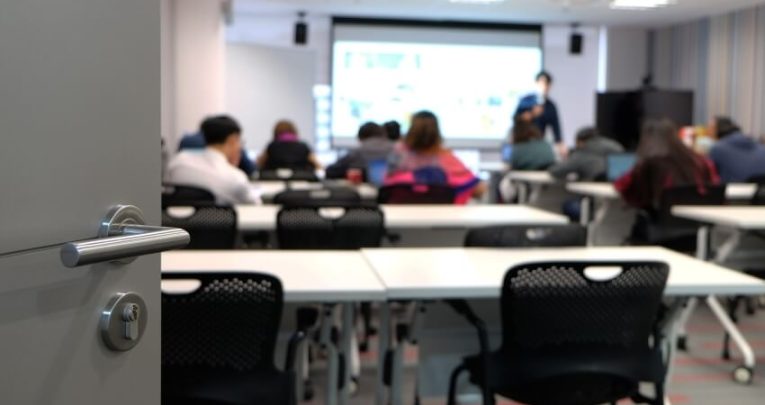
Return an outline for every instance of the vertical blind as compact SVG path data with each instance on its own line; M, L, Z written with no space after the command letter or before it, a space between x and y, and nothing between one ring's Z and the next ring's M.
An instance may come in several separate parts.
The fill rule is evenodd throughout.
M696 96L695 109L695 121L701 123L714 116L721 115L730 116L741 125L744 131L757 137L765 137L765 5L759 6L701 20L660 29L655 32L654 63L653 69L656 84L661 87L694 90Z

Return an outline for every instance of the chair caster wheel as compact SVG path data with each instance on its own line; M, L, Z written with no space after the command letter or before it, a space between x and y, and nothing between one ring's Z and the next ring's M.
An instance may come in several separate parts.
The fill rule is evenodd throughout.
M681 351L686 352L688 351L687 340L687 336L679 336L677 339L677 349Z
M745 366L738 366L733 372L733 377L734 381L740 384L744 385L748 385L752 383L754 375L754 371L750 368Z

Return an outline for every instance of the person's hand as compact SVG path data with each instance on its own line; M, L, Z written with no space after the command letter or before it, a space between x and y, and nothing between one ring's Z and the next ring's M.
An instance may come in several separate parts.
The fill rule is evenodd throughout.
M562 160L567 158L569 154L569 150L567 145L566 144L561 142L561 143L556 144L556 148L558 153Z
M534 118L538 117L544 114L544 106L540 105L535 105L531 111Z

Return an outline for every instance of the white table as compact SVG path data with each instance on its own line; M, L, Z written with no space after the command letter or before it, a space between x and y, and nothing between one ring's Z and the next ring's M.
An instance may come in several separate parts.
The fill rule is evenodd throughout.
M345 362L344 387L339 396L336 389L338 370L336 349L330 338L330 322L324 322L322 333L322 343L326 345L329 351L328 379L325 400L327 404L348 404L349 398L350 375L352 368L353 332L353 303L361 301L382 301L386 298L384 286L359 251L175 251L162 253L162 272L189 271L264 272L278 277L283 285L285 301L301 303L325 303L325 317L331 317L332 305L342 303L342 327L341 350L346 353ZM162 288L164 292L183 291L186 287L182 283L165 281Z
M542 186L556 183L556 179L546 171L527 171L511 170L508 174L508 178L516 185L518 196L518 202L521 204L528 204L536 202L538 200Z
M284 182L286 181L255 181L251 183L258 189L265 200L272 200L278 194L288 189L295 190L316 190L324 188L328 186L345 186L353 188L358 192L362 199L367 200L376 200L378 192L376 187L370 184L364 183L356 185L352 184L346 180L329 180L322 182L294 181Z
M525 262L587 260L599 261L618 260L654 260L667 262L671 268L665 296L682 298L702 295L729 294L752 295L765 293L765 283L760 280L720 266L658 247L596 247L592 248L518 249L373 249L363 250L364 255L386 287L388 300L415 300L499 298L503 278L509 268ZM390 344L388 340L389 331L380 330L380 354L385 353ZM391 390L392 404L401 404L401 393L396 391L399 386L394 384ZM378 388L378 405L385 399L384 389L381 384ZM384 319L390 315L386 304L380 314ZM388 322L381 320L381 326L387 326Z
M573 182L566 185L566 189L570 192L580 195L584 197L581 206L581 224L588 227L588 244L592 244L595 232L602 222L613 205L622 199L612 183L584 182ZM730 200L739 201L751 199L756 191L756 184L736 183L738 184L728 184L726 188L726 198ZM590 212L595 209L593 218L590 222Z
M389 229L416 228L467 228L497 225L559 225L568 223L567 217L531 207L518 205L382 205L381 208L385 215L385 226ZM240 231L271 230L276 229L276 217L280 207L272 205L257 206L253 205L240 205L235 207L238 215L238 226Z

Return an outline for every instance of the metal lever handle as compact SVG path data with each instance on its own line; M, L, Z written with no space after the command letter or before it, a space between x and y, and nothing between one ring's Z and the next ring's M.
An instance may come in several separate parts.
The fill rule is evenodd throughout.
M138 256L184 247L190 242L190 236L185 230L177 228L150 226L145 226L142 212L137 207L128 205L120 205L112 208L102 222L99 232L99 237L93 240L67 243L61 249L60 254L63 264L70 268L102 262L130 263Z

